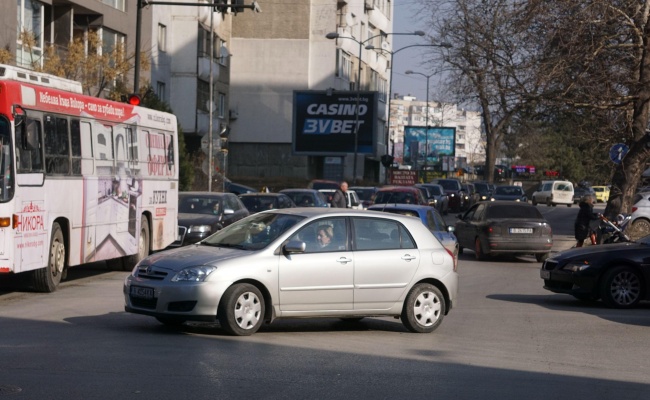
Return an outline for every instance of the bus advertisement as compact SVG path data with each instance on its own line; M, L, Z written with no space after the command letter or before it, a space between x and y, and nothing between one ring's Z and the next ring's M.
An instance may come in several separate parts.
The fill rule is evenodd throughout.
M66 274L68 267L86 263L105 260L113 267L129 269L152 251L165 249L177 237L178 169L177 121L175 115L124 103L83 95L80 83L12 66L0 65L0 275L30 273L35 291L53 292Z

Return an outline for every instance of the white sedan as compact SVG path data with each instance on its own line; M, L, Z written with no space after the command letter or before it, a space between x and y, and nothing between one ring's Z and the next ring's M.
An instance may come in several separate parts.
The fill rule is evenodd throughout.
M232 335L249 335L255 333L262 324L280 318L305 317L334 317L349 319L378 316L398 316L409 331L423 333L434 331L451 309L457 295L458 277L453 257L418 219L399 215L359 210L337 209L295 208L263 212L243 219L221 230L197 244L152 255L140 262L124 281L125 311L154 317L164 324L179 325L187 321L219 321L222 328Z

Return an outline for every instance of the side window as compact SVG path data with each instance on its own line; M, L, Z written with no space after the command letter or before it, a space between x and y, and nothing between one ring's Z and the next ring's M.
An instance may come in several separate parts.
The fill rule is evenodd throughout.
M473 221L477 221L481 219L485 209L485 204L480 204L477 206L472 218Z
M552 184L550 183L546 183L545 185L544 183L543 191L550 191L552 186Z
M70 123L71 147L72 175L81 175L81 159L82 155L81 136L80 121L77 119L72 119Z
M400 224L395 221L389 220L370 218L353 218L353 234L355 250L384 250L404 248L403 243L405 230ZM409 236L407 241L410 241L412 246L412 241Z
M42 151L42 132L41 121L27 118L24 129L16 129L16 143L18 160L17 173L43 172Z
M233 211L237 211L240 209L239 204L235 196L227 195L226 194L224 201L224 208L227 209L232 209Z
M69 140L68 123L67 119L50 115L46 115L44 119L45 149L45 157L46 173L52 175L67 175L70 171L69 148Z
M426 215L427 217L427 227L431 230L436 231L440 231L440 228L438 224L437 224L433 214L431 211L428 211Z
M345 218L325 218L313 222L307 225L290 237L289 240L295 240L305 242L306 246L305 253L314 253L338 251L346 251L348 242L347 235L346 222Z

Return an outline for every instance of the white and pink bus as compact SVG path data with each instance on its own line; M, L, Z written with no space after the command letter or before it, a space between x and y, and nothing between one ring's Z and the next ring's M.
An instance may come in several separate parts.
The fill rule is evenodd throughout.
M66 275L68 267L90 262L106 260L112 265L128 269L152 251L163 249L173 242L177 235L178 171L177 121L174 115L128 104L83 95L81 85L77 82L12 66L0 65L0 279L10 274L29 273L36 291L52 292Z

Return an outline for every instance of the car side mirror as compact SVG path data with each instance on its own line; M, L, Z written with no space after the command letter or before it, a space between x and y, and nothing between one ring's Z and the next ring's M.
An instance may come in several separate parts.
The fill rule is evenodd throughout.
M306 247L306 243L302 241L295 240L291 240L284 245L283 249L285 253L302 253L305 251Z

